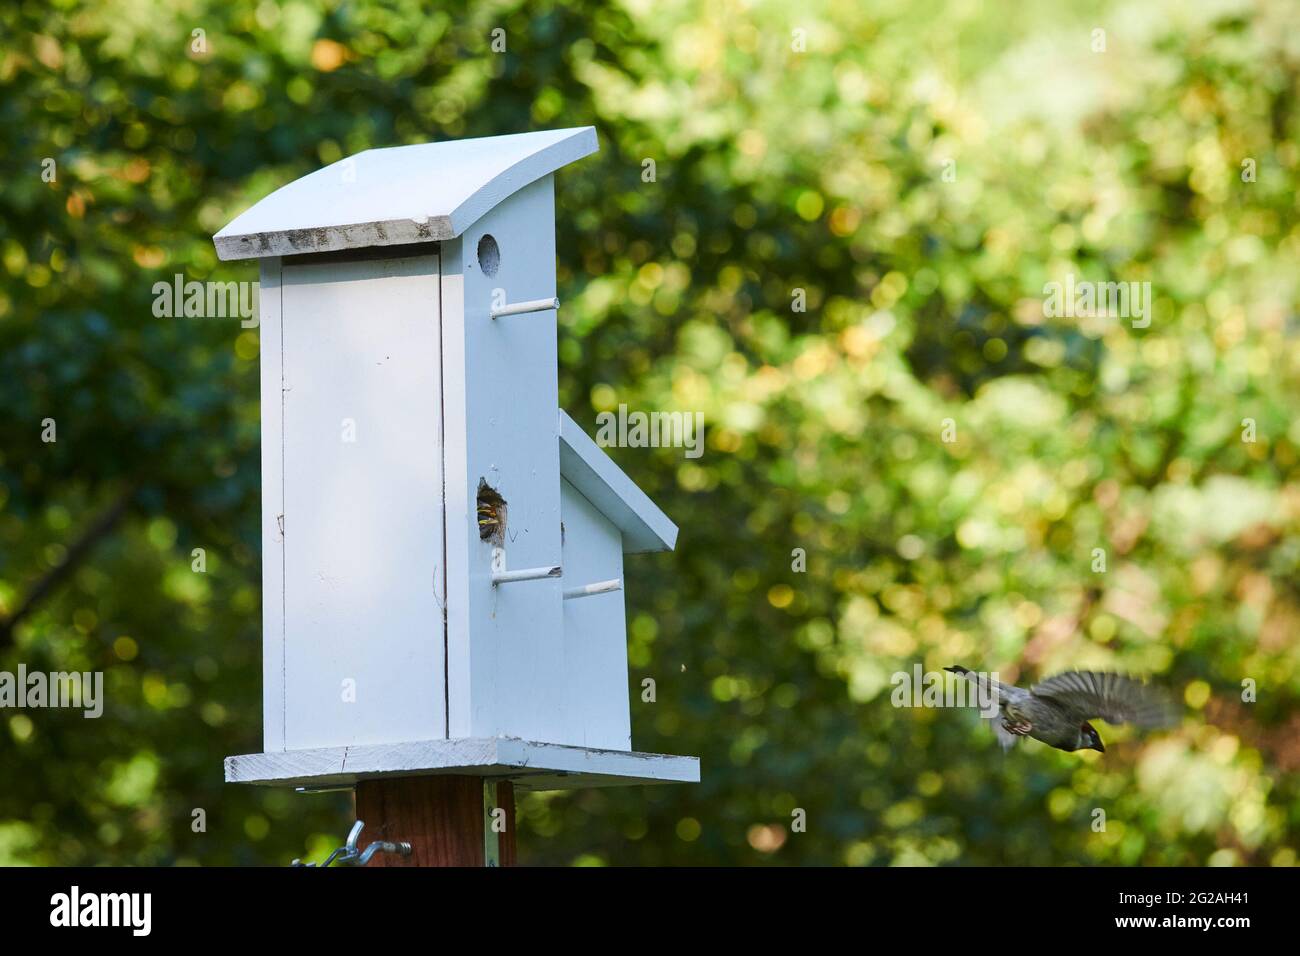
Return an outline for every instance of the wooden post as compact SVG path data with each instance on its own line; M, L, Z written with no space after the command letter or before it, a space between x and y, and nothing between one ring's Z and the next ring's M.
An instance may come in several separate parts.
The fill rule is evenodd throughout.
M496 836L500 866L514 866L517 861L513 783L470 776L433 775L429 776L364 780L355 785L356 818L366 824L358 844L363 849L375 840L405 841L413 845L410 857L378 852L368 866L443 866L484 867L487 841ZM490 833L492 804L504 811L505 832Z

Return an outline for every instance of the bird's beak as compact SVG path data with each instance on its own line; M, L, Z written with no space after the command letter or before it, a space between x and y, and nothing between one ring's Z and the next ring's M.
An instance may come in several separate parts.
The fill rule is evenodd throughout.
M1102 742L1098 736L1095 745L1089 748L1101 753L1105 753L1105 748Z

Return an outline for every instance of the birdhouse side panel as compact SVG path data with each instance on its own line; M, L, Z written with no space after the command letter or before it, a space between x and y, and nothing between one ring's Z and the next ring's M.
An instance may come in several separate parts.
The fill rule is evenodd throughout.
M584 746L616 750L631 750L624 590L620 590L563 600L567 737ZM616 580L624 583L622 535L616 527L574 485L562 480L562 500L564 587L570 590L586 585Z
M263 682L263 744L266 752L284 750L284 687L283 538L281 523L283 513L282 448L281 259L275 257L261 260L259 282L259 344L261 423L262 560Z
M285 749L398 742L445 737L444 629L440 588L444 552L439 257L423 255L400 258L282 262L281 406L282 556L282 669Z
M541 742L564 743L564 663L559 578L492 584L493 550L500 548L507 571L561 565L559 467L555 407L558 399L555 309L492 318L492 307L555 297L554 214L551 177L547 176L513 194L476 222L462 237L444 244L443 317L446 386L448 531L448 704L450 737L514 736ZM480 502L497 500L485 525L480 523Z

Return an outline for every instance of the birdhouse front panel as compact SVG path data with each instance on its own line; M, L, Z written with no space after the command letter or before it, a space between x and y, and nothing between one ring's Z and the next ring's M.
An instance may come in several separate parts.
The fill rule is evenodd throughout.
M562 549L566 595L563 610L567 719L566 738L583 746L621 750L631 749L629 694L623 580L623 541L620 529L566 479L561 483ZM619 581L620 589L587 595L577 593L581 587Z
M448 549L448 724L450 737L508 736L565 744L566 685L559 577L493 585L494 553L498 570L561 567L560 487L556 424L558 389L557 325L555 309L493 317L493 309L513 303L555 299L555 250L552 176L547 175L503 200L457 239L443 243L443 301L446 380Z
M271 372L263 395L264 419L278 420L279 444L267 446L268 467L265 562L275 569L279 593L265 593L268 635L278 634L278 658L268 670L267 741L290 749L445 737L442 573L444 532L441 413L440 273L437 252L418 255L352 259L346 253L280 259L278 284L263 293L279 301L271 321L262 323L264 364Z

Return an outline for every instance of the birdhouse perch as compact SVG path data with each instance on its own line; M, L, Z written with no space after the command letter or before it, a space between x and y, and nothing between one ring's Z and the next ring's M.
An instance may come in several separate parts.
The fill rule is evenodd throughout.
M598 148L593 128L581 128L366 151L297 180L264 198L214 236L219 258L260 260L264 645L264 752L226 758L227 781L324 789L377 777L452 774L502 778L531 790L699 780L696 758L632 752L626 646L624 553L673 549L678 529L558 405L553 173Z

